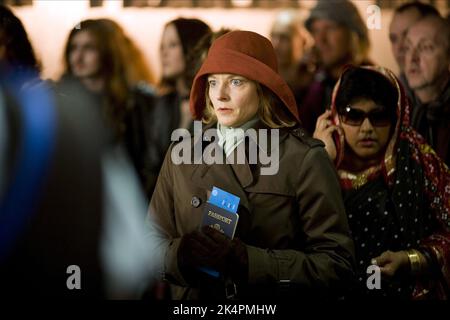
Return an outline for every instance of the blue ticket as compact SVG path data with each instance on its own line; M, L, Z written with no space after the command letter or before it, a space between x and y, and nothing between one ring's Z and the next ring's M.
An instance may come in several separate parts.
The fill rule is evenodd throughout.
M234 213L237 213L238 206L240 201L240 198L219 188L215 187L214 186L210 196L208 200L208 202L218 207Z
M216 278L219 278L220 274L218 271L208 268L204 267L200 267L199 269L204 272Z

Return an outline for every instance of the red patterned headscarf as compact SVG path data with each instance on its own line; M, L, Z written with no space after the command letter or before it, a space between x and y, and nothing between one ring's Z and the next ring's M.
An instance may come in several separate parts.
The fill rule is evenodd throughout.
M417 299L431 291L438 297L444 297L445 288L450 288L450 170L435 152L417 132L410 127L410 106L402 85L391 71L385 68L372 66L358 67L349 66L342 74L333 91L331 110L335 122L338 126L340 122L335 102L339 91L342 78L346 71L352 68L362 68L376 72L387 78L397 90L398 94L396 116L397 120L391 137L386 148L384 156L379 164L366 170L366 179L353 180L346 178L349 174L340 168L345 150L345 137L340 135L337 144L337 157L335 163L339 173L342 187L346 190L359 188L361 183L367 183L382 175L389 189L394 187L412 190L420 185L425 193L421 197L426 197L429 208L438 224L438 228L427 239L420 239L420 246L426 248L433 253L440 267L441 277L433 280L423 281L416 286L414 295Z

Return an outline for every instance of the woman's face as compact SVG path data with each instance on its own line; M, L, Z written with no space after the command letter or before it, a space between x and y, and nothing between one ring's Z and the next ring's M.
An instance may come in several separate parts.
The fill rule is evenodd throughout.
M99 75L101 67L101 63L100 54L97 48L95 40L89 31L80 31L75 34L71 40L69 50L69 64L73 75L78 78L86 78L95 77Z
M238 127L254 117L257 113L259 108L259 98L256 83L242 76L231 74L210 74L208 77L208 94L219 123L226 126L233 127Z
M279 22L274 24L271 31L271 41L273 45L275 52L277 56L279 66L290 66L294 63L297 63L297 59L302 55L303 47L302 38L300 34L294 26L290 24L286 23Z
M341 125L344 132L346 143L357 157L363 160L373 160L379 158L384 152L390 137L390 132L392 124L392 120L388 111L384 108L379 106L371 99L361 98L354 101L346 108L346 112L339 115L341 120ZM362 120L360 125L356 124Z
M185 66L185 60L182 45L177 32L176 27L172 24L168 24L164 30L161 42L160 51L161 58L162 64L162 73L164 78L169 79L174 79L180 76L184 72Z

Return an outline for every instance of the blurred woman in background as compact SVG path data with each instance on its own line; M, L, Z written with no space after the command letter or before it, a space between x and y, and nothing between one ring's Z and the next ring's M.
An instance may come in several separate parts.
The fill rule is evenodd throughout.
M146 191L151 189L150 177L155 173L151 171L152 165L149 159L149 144L151 111L155 101L155 90L150 86L153 80L142 53L133 42L125 33L121 26L109 19L98 19L81 21L78 28L74 28L69 35L64 52L65 71L61 82L77 80L95 98L102 109L105 121L112 133L114 141L124 143Z
M163 33L160 46L160 51L162 70L162 77L160 85L160 89L163 96L170 98L170 106L174 106L173 110L175 119L173 120L179 120L175 127L185 128L189 127L191 119L186 113L189 115L189 108L183 114L184 109L181 109L181 102L189 98L190 85L186 80L184 76L187 70L187 58L202 37L211 32L210 27L201 20L195 19L178 18L166 24Z
M201 20L195 19L178 18L167 23L164 29L160 46L160 51L162 70L162 77L159 87L159 97L153 113L151 128L151 148L149 156L153 165L152 170L155 174L152 177L152 188L149 194L151 195L166 152L171 142L171 136L174 129L181 128L192 129L192 118L189 109L189 94L191 84L186 75L193 66L188 65L188 57L201 38L211 32L210 27Z

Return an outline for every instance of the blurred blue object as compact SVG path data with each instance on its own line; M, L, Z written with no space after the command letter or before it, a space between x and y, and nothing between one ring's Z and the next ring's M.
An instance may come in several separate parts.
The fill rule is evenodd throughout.
M16 161L11 176L10 183L4 186L5 192L0 197L0 261L5 257L12 246L16 238L22 231L29 216L33 210L35 202L38 197L43 178L46 174L54 149L54 144L56 125L55 106L52 94L48 86L42 84L23 89L23 84L32 79L33 73L22 73L8 78L8 82L4 83L4 91L8 93L15 102L20 120L20 127ZM4 103L2 107L5 113L6 104Z

